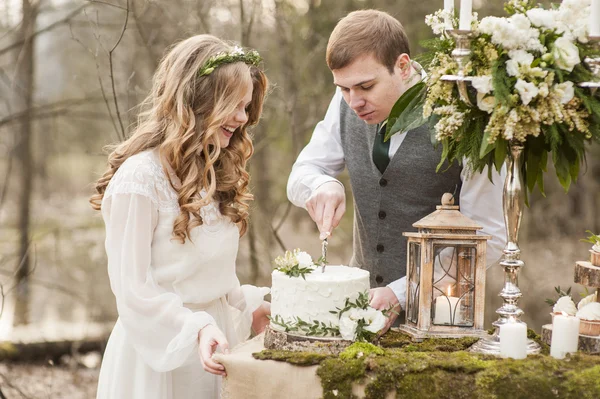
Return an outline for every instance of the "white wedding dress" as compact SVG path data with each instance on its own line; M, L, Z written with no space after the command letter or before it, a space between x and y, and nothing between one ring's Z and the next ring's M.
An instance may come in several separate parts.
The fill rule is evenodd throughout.
M250 335L251 313L258 308L268 290L250 286L241 286L236 276L235 265L239 239L239 228L228 218L220 214L217 204L213 203L201 209L204 224L191 230L191 239L182 244L172 238L173 221L179 213L177 194L168 181L160 162L157 149L136 154L125 161L110 181L102 202L102 213L106 227L106 248L111 288L115 296L119 317L108 342L101 367L97 395L97 399L210 399L219 397L220 377L203 371L198 352L198 331L209 323L214 323L225 333L231 347ZM174 183L179 184L175 176L171 173Z

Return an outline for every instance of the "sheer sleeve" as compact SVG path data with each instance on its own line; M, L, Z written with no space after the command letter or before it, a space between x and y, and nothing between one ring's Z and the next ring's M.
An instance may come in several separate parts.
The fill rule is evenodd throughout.
M234 309L232 315L237 337L240 342L245 340L251 335L252 314L262 303L265 297L271 290L267 287L258 287L251 285L240 285L238 279L236 287L227 294L228 304Z
M144 195L146 190L117 190L103 200L102 211L106 225L106 250L108 258L108 271L111 287L115 297L120 320L132 345L150 367L159 372L171 371L197 356L197 337L199 330L208 324L216 324L213 318L206 312L194 312L184 307L181 298L175 294L165 290L154 281L151 265L151 249L153 234L158 218L158 205L151 197Z

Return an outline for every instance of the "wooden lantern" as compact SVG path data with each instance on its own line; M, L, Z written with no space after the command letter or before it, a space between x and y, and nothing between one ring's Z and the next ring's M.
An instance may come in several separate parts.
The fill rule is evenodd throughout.
M486 259L486 245L491 236L476 234L482 227L459 212L459 207L455 206L452 194L446 193L442 198L442 205L437 207L436 211L413 224L419 231L402 233L407 237L407 279L406 324L399 328L418 340L430 337L457 338L467 336L481 336L485 333L483 329L485 293Z

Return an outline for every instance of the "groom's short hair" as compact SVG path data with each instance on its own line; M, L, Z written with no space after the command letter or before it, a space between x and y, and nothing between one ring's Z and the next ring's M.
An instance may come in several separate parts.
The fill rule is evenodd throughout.
M350 13L339 21L329 38L326 55L326 61L330 70L340 69L346 67L359 57L368 54L373 54L378 62L385 66L392 73L397 57L404 53L410 56L410 48L407 36L401 23L389 14L378 10L358 10Z

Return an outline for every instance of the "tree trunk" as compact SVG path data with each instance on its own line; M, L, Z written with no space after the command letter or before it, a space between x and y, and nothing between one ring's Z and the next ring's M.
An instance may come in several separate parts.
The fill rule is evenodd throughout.
M21 40L25 40L19 55L15 84L22 89L22 97L21 101L24 112L21 121L21 127L16 142L16 157L19 173L18 220L19 236L19 267L16 274L17 281L15 315L15 324L28 324L29 300L30 296L28 278L31 271L30 232L30 207L33 185L32 147L31 143L32 129L31 109L33 104L34 76L34 40L33 35L37 13L37 0L23 0L23 18L20 31Z

